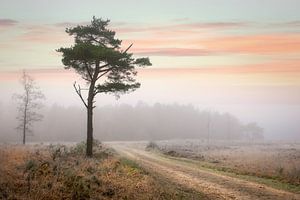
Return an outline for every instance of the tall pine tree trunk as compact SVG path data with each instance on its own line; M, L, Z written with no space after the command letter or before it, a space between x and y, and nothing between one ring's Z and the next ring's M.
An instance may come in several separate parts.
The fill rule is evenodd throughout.
M86 156L88 157L92 157L93 153L93 107L94 95L95 81L91 81L91 85L90 85L88 97L87 112L87 141Z
M86 144L87 144L86 152L86 156L88 157L92 157L93 153L93 102L91 102L91 104L89 100L87 111L87 140Z
M95 64L97 65L95 70L94 75L91 79L88 96L87 113L87 141L86 156L88 157L92 157L93 155L93 112L94 106L93 106L95 94L95 92L94 94L95 86L99 72L99 63Z

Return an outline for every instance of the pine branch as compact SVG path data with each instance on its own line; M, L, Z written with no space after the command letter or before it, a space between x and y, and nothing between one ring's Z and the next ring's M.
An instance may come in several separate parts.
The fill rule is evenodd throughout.
M101 74L96 78L96 81L102 77L114 68L110 68L106 70L102 70L99 72L105 72Z
M91 80L92 78L92 74L89 69L87 63L85 61L85 67L90 78Z

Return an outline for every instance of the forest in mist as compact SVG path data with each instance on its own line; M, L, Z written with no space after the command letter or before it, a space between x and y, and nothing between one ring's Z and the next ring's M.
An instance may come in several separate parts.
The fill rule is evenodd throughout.
M214 111L200 110L191 105L168 104L158 104L150 105L141 102L134 106L124 104L116 106L110 106L96 107L94 111L95 118L94 121L94 138L103 141L117 141L154 140L177 139L200 139L237 140L259 140L263 139L263 129L259 127L256 123L243 124L234 116L228 113L221 113ZM73 142L84 140L86 133L86 112L83 107L66 107L55 105L46 107L41 111L44 116L43 121L35 123L33 135L28 137L28 141L37 142L58 141ZM0 106L1 133L0 137L0 141L5 142L18 142L22 135L15 129L16 123L14 109Z

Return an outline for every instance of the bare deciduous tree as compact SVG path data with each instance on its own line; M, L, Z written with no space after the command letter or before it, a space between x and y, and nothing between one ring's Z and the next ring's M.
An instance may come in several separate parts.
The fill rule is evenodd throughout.
M43 115L37 112L43 106L42 102L45 98L44 94L41 91L39 87L37 87L35 82L33 78L24 71L23 72L21 79L20 77L20 82L22 85L24 93L22 94L15 94L14 93L13 98L17 103L18 117L17 115L18 124L17 129L21 130L22 132L22 140L24 145L26 142L26 137L29 136L29 133L32 133L32 126L34 122L41 121L43 117Z

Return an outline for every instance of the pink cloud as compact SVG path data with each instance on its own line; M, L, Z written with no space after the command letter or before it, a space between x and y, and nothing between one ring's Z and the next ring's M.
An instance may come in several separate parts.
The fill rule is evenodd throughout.
M35 79L46 81L48 81L52 84L63 83L68 83L72 84L75 80L79 78L80 77L76 73L71 70L66 70L62 67L60 68L54 68L34 69L26 69L26 72L32 76ZM0 71L0 82L3 81L18 81L20 78L22 73L22 69L17 71Z
M143 32L148 33L165 32L176 31L174 32L189 31L187 30L197 32L205 30L215 30L215 31L219 30L223 31L224 30L230 30L234 29L235 30L245 28L260 28L258 29L267 28L279 28L283 26L288 27L299 28L300 24L300 21L292 21L273 23L268 23L246 22L237 22L233 21L229 22L190 22L188 18L181 18L177 19L171 20L171 24L158 25L136 24L130 24L122 23L120 27L118 24L113 24L113 28L118 32L125 33L134 33L134 32L138 33Z
M238 22L191 23L183 23L167 25L142 27L121 23L113 24L117 32L121 30L121 40L122 38L122 33L127 33L136 32L139 34L130 34L124 42L124 46L128 46L128 44L134 43L133 52L140 55L169 56L202 56L228 54L273 54L296 53L300 53L300 35L295 33L280 33L241 35L232 35L216 34L214 30L218 29L222 30L230 28L241 28L249 25L248 23ZM67 27L74 26L81 23L75 23L64 22L50 25L23 25L24 32L13 41L19 41L32 43L49 44L67 44L72 43L73 39L66 34L62 27ZM8 25L17 23L15 20L3 19L0 23ZM203 32L202 33L203 29L210 29ZM297 22L286 22L289 23L299 23ZM81 24L88 23L83 21Z
M55 27L47 25L32 25L28 26L24 26L24 33L20 35L16 38L16 40L24 42L36 43L47 44L68 43L74 40L66 34L64 30L59 27Z
M131 25L120 27L115 27L116 30L123 33L138 32L148 32L167 31L171 31L169 30L176 31L180 31L188 29L196 30L211 29L226 29L243 27L247 25L246 23L236 22L215 22L207 23L201 22L198 22L194 23L184 23L167 25L153 26L141 26L137 25L133 26Z
M17 24L18 22L18 21L10 19L0 19L0 27L4 27L13 26Z
M149 68L143 69L140 71L147 73L147 72L163 74L169 74L184 75L197 76L197 74L212 74L217 75L232 74L230 75L239 74L268 74L270 75L275 74L279 74L284 76L284 74L300 74L300 60L288 60L290 61L271 62L258 64L240 65L232 67L224 66L219 66L201 67L195 68L187 67L175 68L169 67L171 68Z
M233 28L238 28L243 27L247 25L246 23L236 22L219 22L205 23L197 22L199 23L194 23L180 24L173 27L178 28L182 28L201 29L216 29Z
M249 35L235 36L219 37L211 39L202 40L196 41L190 41L190 44L195 44L203 46L207 49L213 51L232 53L243 53L258 54L281 53L300 53L300 34L270 34L268 35Z
M186 38L173 38L167 34L161 36L163 37L149 37L146 39L138 39L136 40L132 39L134 44L134 49L140 49L135 52L145 54L148 52L152 55L169 55L179 56L194 55L229 54L272 54L295 53L300 53L300 34L294 34L290 33L286 34L275 34L262 35L259 34L251 35L223 36L207 37L197 38L186 35ZM127 40L123 42L128 45L131 40ZM182 55L179 53L182 47ZM172 50L172 53L168 50Z
M213 53L203 49L197 49L179 48L151 48L139 49L137 48L133 50L133 54L134 53L138 55L153 56L205 56L212 55Z
M285 26L296 27L294 26L298 27L297 26L299 27L300 25L300 21L299 20L297 21L291 21L280 23L274 23L270 25L277 27L280 26Z

